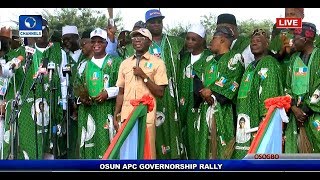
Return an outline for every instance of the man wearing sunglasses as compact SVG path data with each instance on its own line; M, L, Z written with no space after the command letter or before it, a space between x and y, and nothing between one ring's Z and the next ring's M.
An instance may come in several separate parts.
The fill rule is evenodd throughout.
M152 33L152 43L149 48L149 53L159 57L163 60L166 66L167 73L169 81L169 89L165 93L163 98L157 100L157 116L164 116L165 120L157 125L157 134L156 138L157 158L162 159L180 159L184 155L181 132L181 125L179 111L179 102L177 84L177 75L182 72L179 71L179 61L180 57L179 52L183 49L184 45L184 41L181 37L169 36L163 33L163 19L165 18L158 9L152 9L145 12L146 28Z
M241 62L243 61L241 54L234 50L230 50L230 47L235 37L232 30L227 26L219 26L214 33L211 42L210 50L216 57L209 56L206 61L202 70L203 86L199 91L203 101L200 106L200 127L198 127L198 132L196 137L197 147L197 159L230 159L232 153L226 153L230 152L230 148L234 142L234 117L233 113L235 110L233 104L236 98L241 78L244 71L244 68ZM208 138L211 134L211 140Z
M320 68L320 50L316 47L314 47L314 40L316 33L316 27L313 23L303 22L302 27L294 30L293 48L297 51L291 56L287 76L286 93L292 97L289 123L286 129L285 148L285 153L319 153L320 149L319 142L320 138L318 128L317 120L319 120L320 106L319 70Z
M242 77L238 93L237 100L237 125L239 126L241 118L244 118L246 122L247 135L245 143L241 137L239 140L240 128L237 128L237 132L235 148L232 158L236 159L240 159L244 158L248 151L254 134L257 130L256 129L265 116L267 112L264 101L269 98L280 96L284 94L282 84L280 67L278 61L272 56L268 54L268 36L264 30L260 29L256 29L251 36L251 40L250 47L255 59L246 69Z
M220 14L217 19L217 27L222 26L227 26L231 29L233 33L235 38L231 45L231 49L237 51L235 52L241 53L243 58L243 62L242 62L245 68L247 68L249 64L253 61L254 61L254 56L251 51L250 46L250 37L246 37L241 35L239 35L239 32L237 24L236 18L233 14L223 13L225 14Z
M150 143L151 159L156 159L156 150L155 146L156 132L156 126L158 117L156 117L156 104L159 99L163 98L166 86L167 86L168 82L166 71L166 67L163 61L159 58L153 55L148 52L150 46L152 42L152 36L149 30L144 28L139 29L134 31L130 34L132 38L133 47L137 53L135 55L128 58L121 63L119 70L118 78L116 84L119 89L119 95L117 96L116 107L114 117L121 113L121 121L124 121L126 119L133 109L133 107L130 103L130 100L137 99L141 99L145 95L150 95L153 99L155 106L152 111L147 114L147 126L149 137ZM117 130L117 122L118 121L114 120L114 124ZM160 120L163 116L159 118Z

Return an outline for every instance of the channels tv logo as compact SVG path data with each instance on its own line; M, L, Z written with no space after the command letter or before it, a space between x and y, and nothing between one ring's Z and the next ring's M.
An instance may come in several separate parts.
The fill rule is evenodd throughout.
M19 18L19 33L20 37L42 37L42 16L40 15L20 15Z
M279 28L302 28L302 18L276 18L276 27Z

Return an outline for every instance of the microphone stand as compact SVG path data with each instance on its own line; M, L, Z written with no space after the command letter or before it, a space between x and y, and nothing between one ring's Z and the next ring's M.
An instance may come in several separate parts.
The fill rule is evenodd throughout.
M57 82L54 82L53 78L52 78L49 83L50 87L50 107L49 114L50 120L49 127L52 127L52 132L49 133L50 138L49 136L50 142L52 139L53 147L53 158L56 159L57 155L57 122L55 116L56 108L55 103L54 103L56 99L56 95L55 91L57 90L56 83Z
M21 109L22 103L19 108L19 102L20 98L19 97L21 92L22 92L26 78L26 76L23 76L23 78L21 84L19 88L19 91L16 91L15 85L16 86L15 80L15 76L14 69L13 70L13 78L14 84L13 82L14 89L14 93L15 95L14 100L13 100L11 105L12 105L10 117L9 121L10 131L10 144L9 153L7 159L16 159L17 157L17 151L18 141L17 137L18 131L17 132L18 126L18 117L20 113ZM25 65L25 74L26 74L29 67L32 62L31 59L32 56L27 56L26 62Z
M71 74L71 66L67 64L65 68L63 68L63 76L67 77L66 78L67 91L66 100L66 137L67 144L66 153L66 157L68 160L68 155L70 146L69 137L69 132L70 116L70 112L69 101L71 98L70 88L69 81L69 77Z
M41 128L42 134L41 132L42 138L42 159L44 159L45 155L45 134L44 117L45 108L44 103L44 89L43 78L43 74L40 74L40 77L39 82L41 85L41 102L42 104L38 106L40 107L39 108L41 113L41 117L42 121L41 120L42 126L42 130ZM40 106L42 105L42 107Z

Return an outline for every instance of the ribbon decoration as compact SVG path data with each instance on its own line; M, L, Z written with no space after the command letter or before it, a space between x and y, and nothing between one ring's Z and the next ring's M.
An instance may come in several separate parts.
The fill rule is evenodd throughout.
M147 106L148 112L151 112L153 110L154 106L154 98L149 95L150 94L148 94L144 95L141 99L138 99L130 100L130 103L131 105L136 107L137 105L138 107L141 102L142 104Z

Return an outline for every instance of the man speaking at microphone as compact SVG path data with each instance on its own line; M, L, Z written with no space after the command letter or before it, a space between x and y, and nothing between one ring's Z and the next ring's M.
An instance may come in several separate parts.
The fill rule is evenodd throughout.
M128 58L121 63L119 70L116 86L119 87L119 93L117 97L116 103L116 107L114 117L121 113L121 122L123 122L130 114L134 107L130 104L130 100L137 99L141 99L143 95L147 94L154 98L154 103L156 106L156 97L163 97L165 89L168 84L166 69L164 62L159 58L153 55L148 52L150 46L152 42L152 36L149 30L144 28L141 28L132 32L131 33L132 41L136 54ZM151 159L156 159L155 140L156 132L155 134L156 107L154 107L152 111L147 114L147 126L149 134L150 145L151 155ZM115 117L114 119L114 124L116 129L118 129L118 123Z

